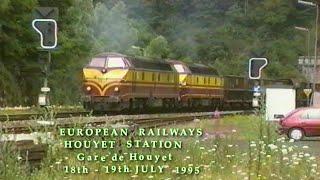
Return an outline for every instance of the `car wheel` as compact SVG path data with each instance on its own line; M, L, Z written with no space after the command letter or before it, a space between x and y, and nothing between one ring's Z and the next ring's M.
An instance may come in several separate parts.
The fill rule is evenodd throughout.
M304 137L304 133L303 130L296 128L290 130L288 135L290 139L299 140L300 140Z

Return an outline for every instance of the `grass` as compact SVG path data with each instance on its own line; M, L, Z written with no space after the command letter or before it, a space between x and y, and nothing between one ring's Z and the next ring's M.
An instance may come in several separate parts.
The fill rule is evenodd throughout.
M166 150L160 149L129 149L118 147L114 149L76 149L74 150L64 149L61 143L66 139L58 136L56 141L49 145L49 151L40 168L29 172L28 167L29 165L18 160L18 155L10 150L9 146L2 147L1 154L5 160L0 163L0 174L3 179L79 179L173 179L287 179L317 179L320 174L318 168L318 158L295 145L295 142L290 142L275 134L275 125L266 123L256 116L231 116L218 120L204 120L184 125L176 125L177 128L202 128L204 132L203 136L199 137L182 137L178 138L162 137L143 138L146 140L178 140L183 142L183 148ZM77 175L65 174L63 171L63 166L70 165L87 166L94 171L103 165L126 165L133 166L141 164L155 165L154 163L146 161L135 162L126 160L123 162L113 162L109 160L106 162L79 162L75 157L80 152L84 152L88 154L107 155L109 157L115 153L125 155L131 152L136 152L144 154L152 154L165 155L172 152L173 160L168 162L159 162L155 164L165 166L165 173L161 174L141 174L137 175L131 174L109 174L92 172L85 175ZM195 170L195 167L200 167L200 175L177 174L174 167L185 167L190 170ZM119 140L123 141L128 140L125 138L120 138ZM101 140L104 138L95 138L95 140ZM92 140L92 138L84 138L88 140Z
M266 136L271 139L273 139L277 137L276 131L276 124L269 123L262 121L258 118L257 117L252 115L253 116L229 116L225 117L221 120L211 120L205 121L200 124L201 127L204 128L205 132L211 132L215 133L220 132L232 132L232 130L236 130L237 132L237 140L241 140L243 141L261 139L261 135Z

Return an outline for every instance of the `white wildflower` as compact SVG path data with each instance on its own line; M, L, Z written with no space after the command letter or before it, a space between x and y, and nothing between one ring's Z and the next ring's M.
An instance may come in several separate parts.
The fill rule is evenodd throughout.
M306 157L310 157L310 154L309 153L305 153L304 156Z
M256 147L256 144L252 143L254 144L250 144L250 147Z
M289 154L288 153L287 149L282 149L282 154L287 155L285 154Z
M269 144L268 147L272 150L274 150L278 148L277 146L273 144Z
M308 159L313 160L317 159L313 156L312 156Z

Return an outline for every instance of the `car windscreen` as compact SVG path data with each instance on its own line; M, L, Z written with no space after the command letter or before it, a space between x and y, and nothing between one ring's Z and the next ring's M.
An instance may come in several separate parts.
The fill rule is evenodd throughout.
M298 109L294 109L296 110L293 110L285 115L284 117L286 118L291 116L300 110Z

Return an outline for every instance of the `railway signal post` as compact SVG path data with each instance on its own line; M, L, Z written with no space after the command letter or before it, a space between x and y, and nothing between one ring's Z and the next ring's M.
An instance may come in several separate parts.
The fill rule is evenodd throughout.
M35 19L32 22L32 26L35 31L39 34L40 38L40 51L46 51L48 55L47 60L44 64L44 68L43 72L44 74L44 78L43 87L41 88L41 92L39 95L38 100L38 104L45 107L49 105L50 105L49 96L50 89L48 86L48 79L49 69L51 62L51 51L56 49L57 43L57 23L56 21L58 17L58 8L54 7L39 7L34 11L34 15Z
M252 105L253 107L258 109L261 108L262 94L262 89L258 81L261 77L261 72L263 68L267 66L268 62L266 58L252 58L250 59L249 60L249 79L257 80L255 83L252 92L253 90L253 96Z

